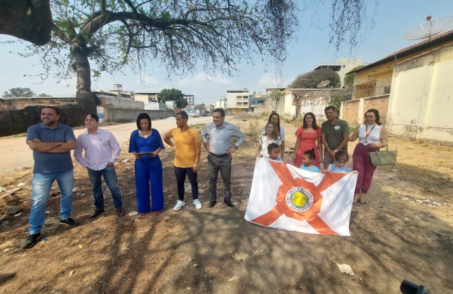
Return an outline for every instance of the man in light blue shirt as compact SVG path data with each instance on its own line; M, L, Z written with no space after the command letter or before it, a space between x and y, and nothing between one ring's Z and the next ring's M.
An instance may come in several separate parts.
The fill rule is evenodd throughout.
M243 142L245 137L243 133L234 125L224 121L225 117L225 113L224 110L219 108L213 111L213 122L208 124L203 130L201 134L202 141L209 154L208 157L208 162L210 182L209 181L210 201L209 207L215 206L217 197L217 183L218 173L220 170L224 185L224 202L230 207L234 207L231 201L231 165L232 159L231 155L236 151ZM231 141L233 137L239 138L235 145L231 148Z

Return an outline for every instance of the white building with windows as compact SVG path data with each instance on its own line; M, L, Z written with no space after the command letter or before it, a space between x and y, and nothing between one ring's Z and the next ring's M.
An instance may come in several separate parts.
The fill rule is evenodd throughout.
M246 112L249 108L249 91L246 87L245 89L239 90L227 90L227 104L226 108L230 111L231 111L231 114L238 114L242 112Z
M194 95L191 95L183 94L184 96L183 95L184 99L188 102L188 105L194 105L195 103L194 99L195 101Z

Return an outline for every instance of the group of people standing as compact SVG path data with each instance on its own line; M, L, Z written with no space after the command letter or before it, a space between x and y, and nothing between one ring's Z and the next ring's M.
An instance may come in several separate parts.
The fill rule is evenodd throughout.
M380 121L379 110L371 109L365 113L365 121L350 135L349 126L347 122L338 118L337 110L332 106L327 106L324 111L327 119L321 126L317 125L315 115L311 112L304 114L302 126L298 128L295 134L297 139L292 160L293 164L302 169L314 172L350 172L349 167L345 165L349 161L348 148L348 143L359 139L359 143L357 144L353 153L353 172L358 173L358 178L355 190L354 202L366 203L366 195L370 186L376 166L372 165L369 154L387 145L388 139L386 130ZM257 158L264 157L279 161L284 161L284 130L280 125L280 119L278 113L272 113L269 117L268 122L262 130L256 151Z
M99 117L94 113L87 113L84 120L86 130L76 138L71 127L59 123L60 113L57 108L48 106L41 109L41 123L28 128L26 142L33 151L34 158L32 204L29 222L29 235L22 245L23 249L32 247L42 238L41 229L44 224L51 186L56 179L61 192L60 207L60 223L70 226L76 226L77 222L71 218L74 180L73 166L70 151L74 149L74 158L87 169L93 192L95 209L89 218L95 218L104 212L104 198L102 188L102 177L111 192L117 215L121 218L125 213L114 164L120 156L121 149L116 139L111 132L99 128ZM217 181L219 170L224 184L224 203L230 207L235 207L231 201L231 155L237 150L244 140L244 134L233 125L224 121L225 113L223 109L215 109L213 113L213 122L208 124L200 134L188 126L188 115L183 110L176 115L177 127L164 135L164 141L175 150L174 168L178 189L178 200L173 210L180 210L184 205L184 183L187 175L192 187L193 205L200 210L202 205L198 198L198 183L197 176L202 141L208 153L210 203L208 207L215 207L217 199ZM162 164L159 154L164 148L162 137L157 129L152 128L151 118L144 112L137 117L137 129L132 132L128 151L135 156L135 180L138 212L142 215L152 211L160 214L164 206ZM231 147L232 137L238 138L237 142Z
M74 149L74 157L87 170L92 187L95 209L89 218L95 218L104 212L104 198L102 188L102 176L110 190L117 215L121 217L125 214L114 165L122 150L112 133L99 127L99 117L94 113L88 113L85 117L86 131L76 138L71 127L59 123L60 113L56 107L44 107L41 112L41 123L27 128L27 143L33 151L34 163L32 184L33 188L29 235L22 245L25 249L35 245L41 237L41 229L45 221L46 208L52 183L56 180L61 191L60 208L60 223L70 226L76 226L77 222L71 218L74 178L73 167L70 151ZM176 115L176 128L171 130L164 135L163 140L158 130L153 128L151 118L144 112L137 117L137 130L133 131L130 138L129 151L135 158L135 181L138 212L142 215L152 211L160 214L164 206L163 179L162 163L159 154L165 148L163 141L175 150L174 170L178 189L178 200L173 210L179 210L185 206L184 195L185 190L184 183L187 176L190 181L194 207L201 209L202 205L198 198L198 173L202 142L208 154L209 186L210 199L209 207L215 207L217 200L217 182L219 171L223 180L224 190L224 203L230 207L234 207L231 198L232 155L243 143L245 136L236 126L225 121L225 113L223 109L214 109L213 114L213 122L207 124L200 134L188 125L188 115L183 110ZM364 203L376 167L372 165L368 153L387 146L387 133L380 121L379 112L372 108L365 113L365 122L350 136L348 123L338 118L336 109L332 106L325 108L326 120L319 128L314 113L305 113L303 124L296 132L297 139L293 161L294 165L306 170L324 172L324 167L331 172L348 172L347 162L349 158L347 150L348 142L360 139L353 153L353 169L358 172L358 177L354 201ZM284 162L285 150L285 131L280 125L280 116L272 112L266 125L261 131L256 151L257 158L267 157L273 160ZM232 138L238 138L232 147Z

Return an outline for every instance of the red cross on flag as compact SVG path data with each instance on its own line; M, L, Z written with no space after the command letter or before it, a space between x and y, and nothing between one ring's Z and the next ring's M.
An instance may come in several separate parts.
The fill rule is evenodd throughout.
M357 178L357 174L351 173L330 173L323 174L302 170L293 166L266 159L260 159L256 164L249 201L245 216L246 220L259 225L274 228L305 233L350 236L349 229L349 221Z

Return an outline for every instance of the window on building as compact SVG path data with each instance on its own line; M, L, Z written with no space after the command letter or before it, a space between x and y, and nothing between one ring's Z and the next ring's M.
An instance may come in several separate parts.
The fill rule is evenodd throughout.
M356 99L370 97L375 96L376 88L376 80L375 80L359 84L354 87L354 98Z
M388 86L384 87L384 94L390 94L391 90L391 86Z

